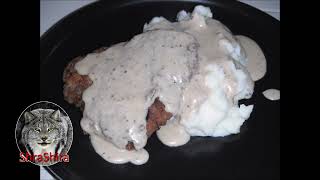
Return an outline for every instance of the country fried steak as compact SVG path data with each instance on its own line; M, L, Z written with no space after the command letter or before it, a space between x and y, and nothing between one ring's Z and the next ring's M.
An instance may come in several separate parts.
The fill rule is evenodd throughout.
M75 64L80 61L85 57L79 56L70 61L66 67L64 71L63 78L64 86L63 90L64 98L67 102L74 105L79 108L83 111L86 103L82 100L82 95L85 90L92 85L93 81L89 77L88 75L82 75L78 74L75 68ZM147 121L146 125L147 135L149 137L162 126L165 125L168 120L172 117L172 113L165 111L165 105L157 97L153 104L149 107L146 119ZM127 142L126 149L130 150L134 149L134 144L131 142ZM108 48L102 47L92 52L94 53L98 53L102 52Z

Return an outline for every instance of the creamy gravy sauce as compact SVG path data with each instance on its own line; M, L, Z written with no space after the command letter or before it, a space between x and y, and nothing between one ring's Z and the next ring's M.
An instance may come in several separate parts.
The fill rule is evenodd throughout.
M174 119L170 119L165 126L160 127L160 129L156 132L157 134L157 136L162 143L166 145L171 147L175 147L180 146L185 144L190 140L190 136L186 131L184 127L178 122Z
M93 84L82 94L85 105L81 126L90 136L92 144L98 154L111 163L120 163L131 162L135 164L144 164L148 159L149 155L143 148L147 143L146 126L146 120L147 110L157 96L165 104L166 110L179 118L170 121L157 132L159 139L168 146L179 146L189 142L190 136L180 122L181 120L190 119L200 106L208 97L211 90L207 83L205 76L210 72L207 65L216 64L224 68L224 90L231 106L236 106L239 99L251 97L254 84L245 67L248 63L247 54L252 66L259 65L260 70L264 71L261 64L250 59L258 56L250 54L259 46L239 35L236 39L224 25L213 19L204 15L194 11L192 18L183 21L172 23L163 18L158 18L155 23L146 24L143 33L136 36L126 43L120 43L109 48L101 53L88 54L83 60L77 63L75 67L79 74L88 75L93 80ZM242 78L242 84L246 84L245 90L237 83L239 79L234 76L235 72L240 73ZM133 142L136 149L130 152L125 149L127 142ZM239 45L238 40L245 43L245 50ZM255 72L259 78L266 72ZM221 122L215 122L216 126ZM260 48L255 51L261 52ZM238 89L243 90L241 94Z
M267 69L267 66L266 59L263 52L260 48L256 42L249 38L245 36L239 35L236 36L237 39L245 50L247 55L248 62L247 63L247 69L250 73L251 76L254 81L256 81L262 78L263 78L266 73Z
M280 90L274 89L267 89L269 90L265 90L263 93L264 96L268 99L272 101L279 100L280 98Z
M116 147L111 143L105 140L100 137L95 135L91 135L90 138L92 145L97 153L103 158L107 161L112 163L119 164L130 162L134 164L139 165L143 164L147 162L149 158L149 154L148 153L145 149L141 149L136 151L128 151L124 149L120 149Z

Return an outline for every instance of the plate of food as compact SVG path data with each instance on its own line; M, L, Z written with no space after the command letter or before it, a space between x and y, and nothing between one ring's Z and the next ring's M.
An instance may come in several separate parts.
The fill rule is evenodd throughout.
M57 179L81 179L176 178L195 177L223 179L280 179L280 22L272 17L254 8L236 1L138 1L101 1L93 3L78 10L59 21L40 38L40 99L57 103L68 113L73 125L73 143L69 151L70 161L44 167Z

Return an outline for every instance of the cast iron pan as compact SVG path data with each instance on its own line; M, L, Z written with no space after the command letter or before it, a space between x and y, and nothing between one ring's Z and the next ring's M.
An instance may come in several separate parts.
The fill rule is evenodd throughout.
M69 15L55 25L40 38L40 82L41 100L47 100L61 105L69 115L73 123L74 131L73 143L69 152L70 158L70 163L59 163L46 168L54 177L64 179L108 179L169 178L202 177L202 179L280 179L280 101L273 102L264 98L262 93L265 89L272 88L280 89L280 22L268 15L254 8L236 1L206 1L202 0L180 1L148 1L144 0L130 1L119 0L111 2L97 2L89 5ZM255 92L252 99L243 102L247 104L254 103L254 109L250 117L242 126L240 134L221 138L207 138L193 137L189 143L183 146L175 148L170 148L164 145L163 146L154 134L149 140L146 148L150 155L149 161L145 165L137 166L131 164L117 165L111 164L103 160L99 155L95 153L89 141L88 136L84 135L80 127L81 111L64 101L62 92L63 88L62 77L63 71L67 63L73 58L80 55L84 55L102 46L109 46L116 43L129 40L133 36L142 32L143 25L155 16L163 16L173 22L178 11L183 10L192 11L193 7L199 4L207 5L212 9L214 17L229 27L234 34L245 35L255 40L261 47L265 54L268 64L268 71L265 77L256 83Z

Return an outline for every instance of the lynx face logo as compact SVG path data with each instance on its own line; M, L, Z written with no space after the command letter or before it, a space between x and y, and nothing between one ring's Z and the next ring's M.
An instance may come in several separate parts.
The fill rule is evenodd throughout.
M73 137L73 131L71 122L69 117L61 107L53 103L44 101L30 105L20 116L17 123L16 130L16 139L20 153L20 162L31 162L38 165L47 166L52 165L58 162L69 162L69 157L67 154L71 146Z

